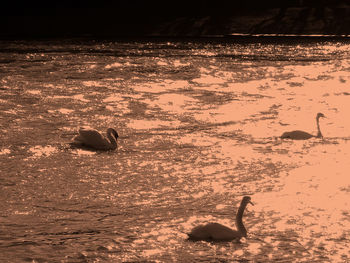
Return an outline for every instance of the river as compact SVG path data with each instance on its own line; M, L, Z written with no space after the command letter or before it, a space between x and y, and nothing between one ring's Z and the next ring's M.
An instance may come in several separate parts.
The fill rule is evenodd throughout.
M113 41L67 40L20 41L6 40L0 41L0 212L0 262L308 262L350 262L350 179L349 175L350 133L350 44L345 41L258 41L178 39L146 39ZM218 222L234 228L236 210L244 194L251 196L254 206L248 206L243 219L249 235L238 242L213 243L186 241L187 234L194 226L210 222ZM71 148L69 143L81 126L90 126L104 133L109 126L115 128L119 134L117 151L106 152ZM315 115L321 111L326 117L319 120L324 139L314 138L304 141L281 140L279 136L286 131L298 129L317 135Z

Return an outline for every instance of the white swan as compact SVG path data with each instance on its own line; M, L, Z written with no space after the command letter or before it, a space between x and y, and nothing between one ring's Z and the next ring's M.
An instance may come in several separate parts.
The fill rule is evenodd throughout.
M71 144L75 146L80 146L92 148L98 150L115 150L117 147L117 138L119 137L117 132L112 128L108 128L106 133L107 137L108 138L105 137L96 130L89 128L83 127L79 129L79 135L75 136Z
M201 225L194 228L192 230L188 235L188 240L197 241L225 241L240 240L240 238L247 236L247 231L243 224L242 219L244 211L248 203L252 204L250 196L244 196L238 209L236 216L236 224L237 230L230 229L230 228L225 226L218 223L209 223L205 225Z
M309 139L313 137L318 138L323 138L323 136L320 129L319 122L319 118L323 117L324 119L325 117L326 116L322 113L318 113L316 117L317 128L318 132L316 136L300 130L297 130L289 132L285 132L279 137L282 139L287 139L285 138L296 140L305 140Z

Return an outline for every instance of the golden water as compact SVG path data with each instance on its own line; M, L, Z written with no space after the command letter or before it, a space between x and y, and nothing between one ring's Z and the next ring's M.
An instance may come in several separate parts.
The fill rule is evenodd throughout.
M350 108L350 45L342 42L266 43L203 42L194 40L181 42L169 41L80 42L76 41L4 41L0 43L0 167L0 262L235 262L272 262L349 262L350 196L349 162ZM188 242L185 233L196 225L214 221L234 228L234 215L243 195L250 195L255 205L248 207L243 220L248 230L248 238L239 243L224 243ZM90 126L103 132L111 126L120 134L118 150L114 152L96 152L83 149L71 149L68 144L80 126ZM323 112L327 118L319 121L324 138L305 141L283 141L278 138L284 131L298 129L316 134L316 112Z

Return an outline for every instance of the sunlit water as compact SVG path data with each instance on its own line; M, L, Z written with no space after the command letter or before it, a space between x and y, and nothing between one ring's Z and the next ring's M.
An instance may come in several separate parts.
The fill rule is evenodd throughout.
M350 179L349 175L350 135L350 44L340 42L282 43L212 43L196 41L174 42L161 41L117 42L75 42L71 41L29 42L0 42L0 139L0 207L0 262L235 262L272 262L349 262L350 210ZM243 195L251 195L254 206L249 206L244 218L249 236L240 243L187 242L185 233L198 224L214 221L234 227L234 215ZM68 144L80 126L90 126L104 132L109 127L114 127L120 135L118 150L114 152L99 152L70 148ZM283 141L277 137L285 131L299 129L316 134L316 112L323 112L327 118L319 121L324 138L305 141Z

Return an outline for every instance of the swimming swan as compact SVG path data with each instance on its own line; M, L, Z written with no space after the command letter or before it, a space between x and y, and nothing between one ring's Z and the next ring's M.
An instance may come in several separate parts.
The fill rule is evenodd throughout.
M323 117L324 119L325 117L326 116L322 113L318 113L316 117L317 128L318 132L316 136L313 135L303 131L297 130L289 132L284 132L281 136L280 138L283 139L287 139L285 138L296 140L304 140L309 139L313 137L318 138L323 138L323 136L320 129L319 122L319 118Z
M247 236L247 231L243 224L242 219L244 211L248 203L252 204L250 196L244 196L238 209L236 216L236 224L237 230L233 230L225 226L218 223L209 223L205 225L201 225L194 228L192 230L188 235L188 240L197 241L225 241L240 240L240 238Z
M75 146L83 146L91 148L98 150L115 150L117 147L117 138L119 137L117 132L112 128L108 128L106 133L107 137L108 138L105 137L96 130L95 129L87 128L84 127L79 129L79 135L73 138L73 142L71 144Z

